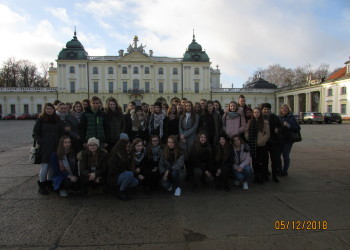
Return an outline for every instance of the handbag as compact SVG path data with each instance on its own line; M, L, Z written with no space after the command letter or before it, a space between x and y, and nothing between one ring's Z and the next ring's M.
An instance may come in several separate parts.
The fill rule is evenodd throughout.
M32 148L31 146L29 158L31 163L34 164L40 164L42 159L42 154L41 149L39 145L36 145L36 141L35 139Z
M300 130L296 132L294 131L288 131L288 136L289 140L293 143L295 142L299 142L303 140L302 139L301 135Z

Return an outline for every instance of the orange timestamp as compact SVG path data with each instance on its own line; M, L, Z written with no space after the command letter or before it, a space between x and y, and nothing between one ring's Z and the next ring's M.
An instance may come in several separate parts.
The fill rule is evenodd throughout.
M302 221L297 220L295 221L290 221L276 220L274 224L274 229L277 230L324 230L328 229L328 222L326 221L318 221L314 220Z

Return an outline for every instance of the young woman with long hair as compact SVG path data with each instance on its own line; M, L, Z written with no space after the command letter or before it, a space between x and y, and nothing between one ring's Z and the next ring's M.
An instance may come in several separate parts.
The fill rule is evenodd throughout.
M179 132L179 116L177 110L177 108L175 104L171 104L167 112L168 120L168 134L171 135L178 136Z
M213 167L214 165L214 176L215 184L217 188L222 188L223 186L226 192L230 191L229 179L230 175L232 172L232 168L234 160L234 156L233 151L231 145L228 140L224 134L219 135L219 139L215 149L215 153L213 158L214 162Z
M71 114L76 117L80 124L81 115L82 115L84 111L82 103L80 101L76 101L73 105Z
M131 128L129 134L128 133L131 142L136 138L141 138L144 142L148 141L148 128L147 130L148 122L147 117L143 111L141 106L135 106L135 108L130 112L131 120Z
M161 177L161 183L163 188L170 192L174 190L175 191L174 196L181 196L180 179L180 171L183 167L184 163L184 153L179 144L176 137L172 136L169 136L166 144L163 150L162 156L161 156L159 164L159 169Z
M250 152L252 159L253 163L254 175L255 173L254 182L264 183L268 176L268 153L267 149L266 144L269 139L270 135L270 130L268 121L264 120L262 113L260 108L256 107L253 111L253 116L251 120L249 120L248 125L245 132L245 137L247 141L250 148Z
M41 159L41 168L39 174L39 179L38 183L39 187L38 193L45 195L49 194L48 189L51 190L53 189L51 178L53 173L53 169L49 166L51 154L56 151L59 141L60 137L64 135L64 125L60 118L56 114L54 105L51 103L46 103L43 110L35 124L33 130L33 135L32 135L34 139L41 149L42 158Z
M147 151L143 144L143 140L140 138L135 138L132 143L130 151L131 169L134 171L135 175L143 185L145 189L145 194L150 196L151 192L151 187L153 183L153 186L155 181L156 177L151 174L155 175L157 173L152 172L153 167L151 162L147 155Z
M243 115L239 110L238 104L234 101L231 101L228 107L228 111L223 114L222 118L223 130L224 130L228 138L232 138L233 135L244 133L246 126L246 121Z
M131 168L130 163L129 152L130 148L130 144L128 140L119 140L112 150L110 158L108 162L108 169L107 180L109 187L115 191L118 198L122 200L126 200L129 198L127 194L127 190L138 185L139 181L134 175L134 173Z
M244 141L243 140L239 135L235 135L231 140L232 140L234 155L234 162L233 167L235 174L235 181L237 185L241 184L242 182L243 186L243 189L247 190L248 188L248 181L252 173L252 169L250 165L251 163L251 159L250 155L249 148L244 145Z
M213 182L213 171L212 166L213 162L212 150L207 138L207 134L204 132L199 132L190 152L190 159L189 159L191 167L191 171L193 172L193 191L199 187L201 180L206 183Z
M67 190L71 190L78 191L80 188L78 170L78 166L76 157L72 147L72 143L69 136L66 135L61 137L58 146L57 152L52 153L50 161L54 172L52 179L55 191L59 190L59 195L63 197L67 196L68 194Z
M218 141L218 137L220 133L221 135L222 127L221 116L215 112L213 102L209 100L208 102L207 100L206 106L204 112L200 117L200 120L197 131L204 131L207 133L208 137L208 141L212 147L216 147L215 146Z
M107 99L105 109L104 109L106 114L105 117L105 125L106 123L105 129L106 141L108 145L107 149L110 153L114 146L117 142L120 134L124 132L126 128L126 126L122 110L116 99L112 97L111 97Z
M281 131L282 135L282 147L283 165L282 172L279 174L282 176L286 176L288 175L288 171L290 164L290 154L293 144L294 143L290 141L288 134L291 131L297 132L301 130L299 123L296 121L290 108L287 104L283 104L280 108L280 114L279 118L282 125Z

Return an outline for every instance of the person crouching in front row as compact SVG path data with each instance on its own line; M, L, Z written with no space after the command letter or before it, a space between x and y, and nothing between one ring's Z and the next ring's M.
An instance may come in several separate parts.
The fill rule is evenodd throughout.
M127 194L127 189L138 186L139 180L134 176L134 172L131 170L129 154L130 144L128 140L120 139L114 147L111 153L111 156L108 162L108 170L107 181L109 186L116 194L119 199L124 200L128 200L129 198Z
M77 160L75 154L72 149L72 144L71 140L69 136L62 136L59 141L57 152L52 153L50 163L53 169L54 173L52 177L52 181L54 186L55 191L59 190L59 195L63 197L69 196L67 190L78 191L80 188L78 173L78 167Z
M99 148L99 140L93 137L88 140L87 145L88 149L84 150L81 156L81 160L79 164L80 170L80 177L83 189L83 193L87 194L89 195L94 188L101 187L105 182L105 177L107 170L107 152Z

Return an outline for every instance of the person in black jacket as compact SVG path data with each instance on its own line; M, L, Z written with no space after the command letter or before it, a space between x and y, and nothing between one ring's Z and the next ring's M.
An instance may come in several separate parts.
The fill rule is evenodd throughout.
M56 114L54 105L51 103L47 103L39 117L34 126L32 135L34 139L41 149L41 168L39 174L39 179L38 183L39 187L38 193L45 195L49 194L48 189L51 190L53 189L51 178L53 174L53 169L49 166L51 154L56 151L59 141L60 137L64 135L64 127L63 123L60 118Z
M162 103L160 102L155 102L154 105L154 113L151 115L148 128L149 128L149 136L154 135L158 135L161 139L162 143L165 143L167 139L168 133L168 118L165 113L163 113L161 109L162 107Z
M177 137L178 137L179 131L179 115L177 111L177 107L175 104L171 104L167 112L167 116L169 121L168 124L168 133L169 135L173 135Z
M279 178L278 180L277 173L282 170L281 169L281 157L280 159L282 147L281 142L281 134L280 132L282 125L279 119L275 114L271 114L271 104L269 103L263 103L262 102L261 107L263 114L264 119L268 121L269 122L270 130L270 137L267 143L267 148L270 155L271 163L272 176L272 180L276 183L279 183ZM265 176L265 180L268 180L268 176ZM263 165L268 166L268 162ZM268 161L268 157L266 160Z
M80 173L80 178L82 185L83 193L87 192L88 196L91 190L95 188L105 184L106 180L107 168L107 160L108 156L106 151L99 148L99 140L93 137L88 140L87 146L88 144L88 149L83 151L81 155L81 159L79 163Z
M229 192L230 190L229 180L230 174L233 174L232 168L234 161L234 153L232 147L224 134L221 134L219 140L215 149L215 153L213 157L213 168L215 177L215 184L217 188L221 188L224 187L225 191Z
M117 197L122 200L126 200L129 198L126 192L130 188L134 187L138 185L139 181L134 175L134 172L131 170L129 154L130 144L128 140L120 139L114 147L111 153L111 156L108 162L108 171L107 180L109 187L116 191Z
M213 159L211 147L207 139L208 138L205 132L200 132L197 136L196 140L192 146L190 153L190 161L193 174L193 192L199 187L201 180L206 183L213 182L213 168L212 170L213 165L212 163Z

